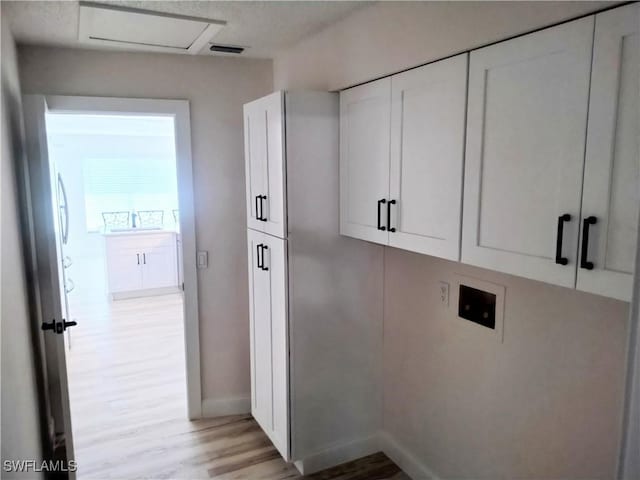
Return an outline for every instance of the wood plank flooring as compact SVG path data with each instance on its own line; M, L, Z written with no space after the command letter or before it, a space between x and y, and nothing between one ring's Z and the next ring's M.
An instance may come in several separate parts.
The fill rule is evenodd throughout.
M190 479L205 478L228 479L285 479L302 478L294 466L283 461L269 440L250 415L244 415L189 421L186 412L186 394L182 313L182 299L180 294L108 302L102 293L83 291L90 283L84 282L77 293L69 297L72 317L78 319L78 326L72 330L71 350L67 352L73 431L79 479ZM343 480L408 479L394 463L380 453L306 477L319 480L339 479Z

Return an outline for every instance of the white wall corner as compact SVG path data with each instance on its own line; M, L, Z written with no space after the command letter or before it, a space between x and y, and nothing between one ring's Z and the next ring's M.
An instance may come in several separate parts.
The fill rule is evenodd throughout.
M440 480L439 476L435 474L432 470L420 462L406 447L401 444L387 432L381 432L379 436L379 441L380 449L392 460L410 477L414 480Z
M335 445L319 452L310 455L300 460L293 462L302 475L307 475L351 461L380 451L379 435L375 434L370 436Z
M229 415L248 414L251 412L251 403L250 396L236 396L238 397L216 398L210 398L202 400L202 418L209 418Z

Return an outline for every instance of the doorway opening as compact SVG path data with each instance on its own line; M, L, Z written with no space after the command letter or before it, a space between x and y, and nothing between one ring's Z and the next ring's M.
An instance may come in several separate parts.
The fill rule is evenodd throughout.
M113 471L113 462L127 453L127 430L122 425L150 426L159 423L184 422L188 416L186 380L182 252L177 178L174 117L158 116L48 112L45 117L51 188L61 284L62 317L77 324L64 332L71 420L76 460L83 476L98 476L105 471ZM103 448L110 436L123 436L123 452ZM135 443L153 440L139 433L128 440Z

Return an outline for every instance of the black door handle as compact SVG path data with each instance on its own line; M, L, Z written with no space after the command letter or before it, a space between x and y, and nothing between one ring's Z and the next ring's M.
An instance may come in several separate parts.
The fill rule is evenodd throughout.
M380 230L385 231L386 227L381 225L381 213L380 209L381 205L386 203L386 199L382 199L377 201L377 229Z
M260 268L265 271L267 271L270 269L264 265L264 251L269 249L270 248L266 245L261 245L262 251L262 264Z
M53 330L56 334L61 334L69 327L77 325L77 321L67 321L64 319L58 323L55 319L50 322L42 322L41 329L45 331L48 330Z
M564 222L567 222L571 220L571 214L564 214L558 217L557 231L556 248L556 252L555 263L561 265L568 265L568 258L562 256L563 232Z
M583 223L582 242L580 267L584 269L591 270L594 268L593 262L588 261L588 255L589 233L590 225L595 225L597 222L597 218L594 216L591 216L584 218Z
M146 253L143 253L143 264L147 265L146 264Z
M391 225L391 205L395 205L396 204L396 200L389 200L387 203L387 228L389 232L395 232L397 228L392 228Z
M258 269L262 269L261 260L261 254L260 256L262 244L258 244L257 246L256 244L256 251L257 265Z
M140 265L140 256L139 254L135 254L137 255L137 264Z
M256 218L257 220L261 220L261 216L259 212L259 208L260 210L259 204L261 204L261 196L256 196L255 199L255 212Z
M267 200L267 196L265 195L260 195L260 216L259 220L266 222L268 221L266 216L264 216L264 210L262 201L264 200L266 201Z

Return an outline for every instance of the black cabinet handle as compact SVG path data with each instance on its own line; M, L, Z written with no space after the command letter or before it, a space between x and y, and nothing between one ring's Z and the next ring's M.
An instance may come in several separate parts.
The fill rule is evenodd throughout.
M386 227L381 225L381 204L386 204L386 199L382 199L377 201L377 226L378 230L386 231Z
M594 268L593 262L588 261L588 255L589 233L590 225L595 225L597 222L597 218L594 216L591 216L584 218L583 223L582 241L581 256L580 267L584 269L591 270Z
M571 220L571 214L564 214L558 217L557 232L556 248L556 252L555 263L561 265L568 265L568 260L566 257L562 257L563 233L564 222L567 222Z
M260 256L262 244L258 244L257 246L256 244L256 250L257 266L260 270L262 268L261 261L261 254Z
M262 250L262 262L261 269L268 272L269 268L265 266L264 261L264 251L269 249L270 248L266 245L263 245L261 246Z
M137 255L137 264L140 265L140 256L139 254L135 254Z
M257 220L263 220L261 221L265 222L267 221L267 217L264 216L264 207L262 204L262 200L266 200L268 196L264 195L260 195L260 218Z
M259 212L260 208L261 200L261 196L256 196L255 199L255 212L256 218L257 220L261 220L261 216Z
M395 232L397 228L392 228L391 225L391 205L395 205L396 204L396 200L389 200L387 203L387 228L389 232Z
M147 265L146 264L146 255L147 254L143 253L143 264Z

